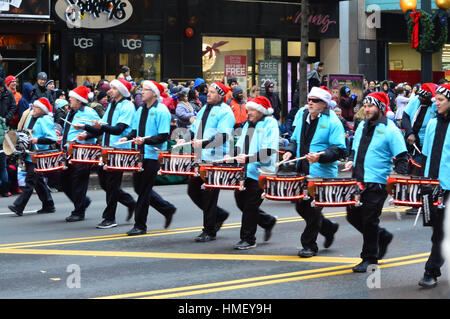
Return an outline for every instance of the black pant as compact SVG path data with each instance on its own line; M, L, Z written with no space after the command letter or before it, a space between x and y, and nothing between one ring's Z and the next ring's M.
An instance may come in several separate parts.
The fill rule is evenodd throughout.
M106 207L103 212L102 217L107 220L114 221L117 207L117 204L120 203L130 209L135 207L136 203L132 196L121 189L121 185L123 174L123 172L117 171L107 171L102 168L104 167L98 167L98 174L100 185L106 193Z
M387 196L386 185L373 183L365 183L361 196L361 200L362 206L358 207L347 207L347 219L363 236L363 246L360 256L364 261L368 261L372 263L377 263L379 256L379 241L382 241L390 235L390 233L386 229L379 227L380 217Z
M54 202L52 198L51 194L44 180L44 176L40 174L34 173L35 165L31 162L25 161L26 175L25 181L26 185L22 189L22 193L14 202L14 206L21 211L24 210L34 190L35 190L38 196L42 203L42 208L46 210L50 210L54 209Z
M316 252L318 251L318 247L316 242L319 233L325 237L329 236L333 234L333 223L329 220L324 217L322 213L322 207L311 207L311 203L313 200L312 198L308 200L300 200L296 202L296 210L299 215L305 220L306 225L304 230L301 236L301 243L304 249L310 249Z
M431 239L432 243L432 247L430 256L425 266L425 273L431 276L436 277L442 276L441 275L440 269L444 263L444 259L442 255L441 248L442 242L444 238L444 233L443 226L444 222L445 210L443 209L437 209L436 212L431 214L431 222L433 229L433 233ZM445 191L444 200L444 204L449 204L448 200L449 198L450 191Z
M257 225L265 229L272 226L276 219L272 216L266 213L259 208L263 201L261 197L263 191L256 180L247 178L244 183L245 191L236 190L234 194L237 206L242 212L242 218L240 234L240 239L251 244L255 243L256 239L255 235L257 230Z
M66 170L61 171L60 180L61 189L72 202L74 205L74 210L70 213L73 215L84 217L85 215L86 206L90 203L90 199L86 195L87 193L90 175L91 165L81 164L69 164Z
M204 182L200 177L190 177L188 184L188 195L192 200L203 212L203 231L211 236L215 236L218 230L217 228L217 224L225 220L229 215L229 213L217 206L218 199L220 191L219 189L209 189L203 190L201 187Z
M171 214L173 214L175 207L170 203L162 199L160 195L156 193L153 189L160 166L159 162L157 160L145 159L143 162L143 172L133 173L133 183L134 189L138 196L135 212L135 227L146 230L148 226L146 226L149 208L150 205L167 218Z

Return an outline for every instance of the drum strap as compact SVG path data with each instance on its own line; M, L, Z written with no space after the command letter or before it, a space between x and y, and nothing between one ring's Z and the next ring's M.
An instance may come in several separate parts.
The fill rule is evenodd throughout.
M442 115L438 115L437 120L437 124L431 153L429 173L428 177L438 179L439 177L440 166L442 155L444 151L449 152L443 148L449 124L449 118L445 119Z
M66 144L67 138L70 128L71 124L70 126L68 123L65 123L64 126L64 130L63 137L61 145L65 146L64 145ZM72 122L73 119L76 113L72 109L69 113L67 121Z
M36 117L31 117L29 124L27 128L27 129L32 130L38 118Z
M207 104L205 111L203 114L201 121L200 128L199 126L196 138L199 139L203 139L203 135L207 120L210 113L213 107L212 105Z
M412 130L415 135L417 135L419 132L421 128L425 118L425 116L428 110L428 106L426 105L421 105L416 113L412 122Z
M111 103L111 106L108 113L107 123L109 123L109 125L113 126L112 121L112 120L117 104L121 103L123 101L123 97L121 100L117 102L114 99ZM105 135L104 144L105 146L109 146L110 142L110 133L106 132Z
M144 106L142 111L139 123L139 127L137 136L143 137L147 135L145 135L147 121L148 115L150 108ZM137 147L142 154L144 153L145 145L143 144Z

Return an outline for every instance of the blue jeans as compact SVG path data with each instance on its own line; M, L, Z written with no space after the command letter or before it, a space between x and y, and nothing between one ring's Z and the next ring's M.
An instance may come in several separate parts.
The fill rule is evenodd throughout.
M8 179L7 164L7 160L6 162L7 157L5 153L0 153L0 193L7 193L8 191Z

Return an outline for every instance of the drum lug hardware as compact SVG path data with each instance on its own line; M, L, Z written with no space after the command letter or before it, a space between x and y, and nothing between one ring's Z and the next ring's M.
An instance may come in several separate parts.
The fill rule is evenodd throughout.
M264 200L266 197L266 193L264 193L261 195L261 199Z
M206 189L204 182L201 186L201 189L204 190Z
M311 203L311 207L316 207L315 201L314 199Z

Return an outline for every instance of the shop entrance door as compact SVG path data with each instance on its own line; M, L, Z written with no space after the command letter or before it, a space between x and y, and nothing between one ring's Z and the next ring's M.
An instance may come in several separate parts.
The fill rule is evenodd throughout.
M299 69L300 63L300 59L297 57L288 57L287 68L287 93L288 111L289 113L291 109L294 101L294 94L298 89L298 80L300 76Z

